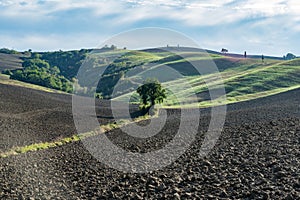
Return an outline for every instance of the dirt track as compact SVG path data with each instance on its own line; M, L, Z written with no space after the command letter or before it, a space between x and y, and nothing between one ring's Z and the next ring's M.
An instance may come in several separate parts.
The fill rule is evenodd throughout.
M198 198L213 199L217 198L266 199L297 199L300 195L300 111L299 103L300 89L282 94L270 97L228 106L228 110L225 127L220 139L215 147L206 158L199 158L198 153L209 119L209 110L203 110L197 137L190 149L175 162L163 169L147 174L130 174L117 171L108 167L94 159L85 148L81 141L56 148L0 159L0 199L25 198L30 197L41 198L88 199L93 197L108 198L134 198L138 199L149 198ZM65 109L53 110L49 113L62 112L65 120L51 121L56 119L45 117L47 125L53 122L53 126L44 127L49 133L59 127L57 123L62 122L72 123L72 117L69 112L71 108L69 104L69 99L60 95L38 94L34 91L26 91L22 89L20 98L18 103L11 106L15 114L44 109L59 108ZM137 140L125 134L120 130L115 130L107 134L115 144L133 152L148 152L158 148L170 141L178 128L180 112L176 110L170 110L167 122L161 133L149 139ZM19 136L2 142L2 146L12 146L7 141L15 144L22 143L23 130L28 126L21 123L13 131ZM5 137L10 134L7 119L20 120L16 117L1 116L1 126L7 127L7 131L2 133ZM13 102L13 96L17 89L15 87L10 95L5 96L7 102ZM1 111L2 115L12 112L1 102ZM25 104L38 105L24 110ZM59 125L69 127L70 132L74 131L71 124ZM29 98L37 94L40 98ZM34 134L33 138L43 138ZM62 132L68 129L63 128L61 134L69 134ZM8 95L11 88L7 87ZM27 134L24 139L30 138ZM1 88L1 101L3 97Z

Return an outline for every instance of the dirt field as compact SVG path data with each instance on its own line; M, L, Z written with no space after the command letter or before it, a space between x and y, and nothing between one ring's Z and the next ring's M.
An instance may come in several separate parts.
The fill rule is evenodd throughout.
M0 72L1 72L7 69L11 69L11 70L15 69L22 68L22 58L25 56L22 54L8 54L0 53Z
M204 158L200 158L198 153L209 121L209 109L201 110L201 118L197 138L188 151L180 157L177 161L162 169L148 174L138 174L124 173L108 167L93 158L81 141L54 148L0 159L0 199L25 199L32 197L39 199L61 198L66 199L116 198L135 199L190 199L194 198L211 199L226 199L230 198L241 199L297 199L300 195L300 105L300 90L297 90L252 101L229 105L224 129L214 149ZM71 112L70 96L51 94L9 86L1 85L1 101L0 105L1 115L1 148L6 149L15 145L47 140L61 136L75 133ZM158 149L168 143L177 131L180 119L180 110L169 110L167 123L159 134L147 139L136 139L117 129L106 134L113 143L132 152L148 152ZM109 112L108 107L103 106L103 111L96 111L101 116L108 116L104 120L111 120ZM149 123L145 120L141 125ZM118 162L122 165L122 158Z
M0 84L0 127L1 133L0 152L10 149L15 146L23 146L41 142L53 141L59 138L63 138L77 134L74 123L72 113L72 95L57 94L8 85ZM96 111L100 125L111 123L114 121L110 108L110 103L107 101L100 101L96 103L98 104Z

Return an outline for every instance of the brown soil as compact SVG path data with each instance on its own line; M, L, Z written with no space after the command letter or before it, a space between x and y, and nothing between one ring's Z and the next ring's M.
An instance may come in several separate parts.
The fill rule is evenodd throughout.
M148 174L138 174L126 173L110 168L96 160L86 149L82 142L77 142L54 148L0 159L0 199L25 199L32 197L39 199L90 199L94 198L105 199L159 199L252 199L297 199L300 195L300 118L299 105L300 89L289 92L269 97L236 104L228 106L228 110L225 127L216 145L206 158L200 158L198 154L209 119L210 109L201 110L201 120L196 141L192 145L177 161L162 169ZM75 131L72 125L71 108L69 96L51 94L1 85L1 116L1 130L6 127L6 131L0 133L4 139L2 146L21 143L26 144L23 140L34 141L38 139L50 139L36 132L28 131L32 125L36 128L51 135L53 129L64 135ZM169 110L167 123L158 135L147 139L136 139L117 129L106 134L116 145L133 152L147 152L155 150L169 142L177 131L180 118L180 110ZM37 119L48 120L38 124ZM124 163L120 157L119 164ZM141 122L141 126L148 122Z

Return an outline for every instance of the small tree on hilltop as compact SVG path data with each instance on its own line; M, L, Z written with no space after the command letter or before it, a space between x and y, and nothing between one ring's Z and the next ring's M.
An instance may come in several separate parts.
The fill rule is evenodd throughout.
M290 53L288 53L285 58L287 60L291 60L296 58L296 56L294 54Z
M151 107L155 105L157 103L162 103L166 97L166 90L162 88L162 87L159 81L155 79L147 79L142 86L141 86L137 88L137 92L140 96L143 110L148 112L149 113Z
M221 53L225 54L228 53L228 50L224 48L222 48Z

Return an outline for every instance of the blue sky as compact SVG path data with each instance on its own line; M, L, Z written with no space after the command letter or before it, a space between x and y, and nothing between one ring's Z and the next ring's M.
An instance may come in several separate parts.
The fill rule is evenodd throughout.
M281 56L289 52L300 55L300 5L299 0L269 0L265 3L259 0L174 0L84 0L0 0L0 47L12 48L18 50L26 50L30 48L36 51L45 51L90 48L96 47L110 37L121 32L136 28L151 27L169 28L182 33L195 40L200 47L215 50L223 48L228 48L230 52L242 53L246 50L250 54L261 54Z

